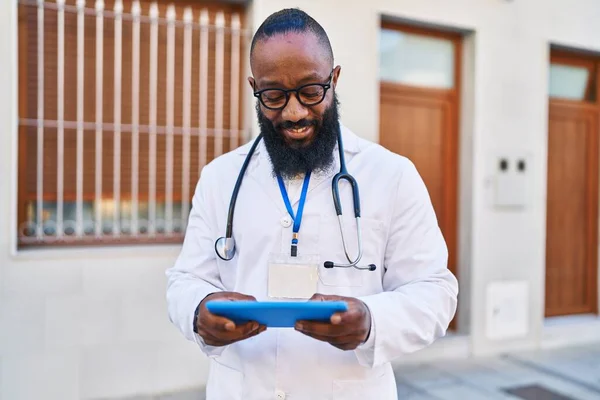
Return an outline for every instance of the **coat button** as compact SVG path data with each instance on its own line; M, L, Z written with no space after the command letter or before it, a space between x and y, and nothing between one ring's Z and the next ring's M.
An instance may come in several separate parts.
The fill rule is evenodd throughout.
M277 390L276 393L276 399L279 400L284 400L286 397L285 392L281 390Z
M288 228L286 227L290 227L292 224L292 220L290 216L289 215L285 215L287 216L282 217L280 221L282 226Z

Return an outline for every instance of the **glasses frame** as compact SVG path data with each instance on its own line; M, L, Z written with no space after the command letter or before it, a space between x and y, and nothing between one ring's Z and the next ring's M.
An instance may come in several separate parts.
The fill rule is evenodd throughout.
M289 101L291 93L295 93L297 99L299 103L306 107L312 107L317 105L324 101L328 90L331 88L331 83L333 76L334 69L332 70L328 79L327 83L309 83L298 87L293 89L272 88L268 88L262 89L258 91L254 91L254 97L258 98L262 105L266 108L272 110L283 110L287 105ZM306 104L300 99L299 92L309 86L319 86L323 88L323 94L322 98L318 102L310 104ZM277 90L284 93L286 99L282 106L276 107L267 106L264 102L261 95L264 91Z

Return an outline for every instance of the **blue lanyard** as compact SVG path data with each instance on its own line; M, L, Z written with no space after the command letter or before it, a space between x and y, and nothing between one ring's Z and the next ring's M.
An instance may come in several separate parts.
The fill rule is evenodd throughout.
M296 217L294 214L283 180L278 173L277 177L281 194L288 212L294 222L293 229L293 235L291 247L291 257L297 257L298 233L300 228L304 206L311 173L309 170L306 174L303 185Z

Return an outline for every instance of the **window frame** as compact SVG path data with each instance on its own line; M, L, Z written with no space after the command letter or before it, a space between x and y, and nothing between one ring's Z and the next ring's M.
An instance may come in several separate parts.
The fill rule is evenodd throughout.
M185 231L167 234L157 233L153 235L146 233L139 233L138 235L103 233L99 236L93 234L70 238L67 234L63 240L50 236L42 241L22 241L20 232L22 225L28 222L27 213L27 205L37 197L28 192L26 171L31 160L28 156L28 145L36 147L36 140L28 144L26 130L32 128L23 123L28 114L28 69L33 68L28 61L28 50L36 40L33 33L29 32L26 14L22 11L22 7L36 7L35 2L27 1L18 1L16 7L17 25L16 62L18 70L18 79L16 89L18 100L16 110L16 145L18 152L16 164L16 186L14 196L15 213L13 217L15 223L12 231L15 252L28 249L77 248L87 247L100 249L106 246L114 246L123 247L141 245L170 245L181 244L185 235ZM194 0L173 1L157 0L161 13L161 18L164 18L164 11L169 4L174 4L178 10L177 22L183 19L178 11L187 6L195 6L194 14L196 23L199 8L209 10L211 20L209 29L213 41L214 13L222 10L226 16L235 12L240 16L241 22L240 47L238 55L240 64L238 80L235 84L243 89L245 81L244 75L248 73L244 59L249 47L247 24L247 5L225 1L208 1L199 5ZM250 129L246 120L247 97L241 89L238 93L237 114L241 124L237 127L241 132ZM165 191L156 191L156 206L159 210L164 205ZM56 202L57 194L44 190L41 195L44 201ZM182 198L181 188L174 188L172 199L175 206ZM76 195L65 193L63 207L70 201L76 202ZM138 204L142 204L149 194L140 190L137 197ZM93 192L89 193L84 190L82 200L96 200ZM112 188L104 188L112 193L102 193L101 199L113 199ZM45 24L47 24L47 11L56 4L46 0ZM121 204L131 198L131 193L118 197ZM146 8L155 0L140 0L142 7ZM109 16L105 15L104 20L105 27L115 21ZM50 73L44 73L44 80L55 80L55 76ZM212 160L212 149L207 149L207 163ZM214 96L209 87L208 94L209 103L214 101ZM215 50L211 46L208 59L212 60ZM189 194L189 205L191 210L191 201L194 193L192 189ZM103 171L102 176L112 175L112 166L110 171ZM247 138L242 135L238 144L242 145ZM176 67L181 54L177 54L175 61ZM194 178L189 181L194 188L196 183ZM93 8L93 3L87 2L86 7ZM127 8L130 2L125 3L125 12L130 12ZM106 13L111 12L113 8L105 7ZM224 109L232 109L234 105L226 105ZM207 143L210 147L211 137L209 133ZM230 56L225 47L225 59ZM113 219L104 217L102 223ZM71 100L65 95L65 104ZM67 0L67 4L71 4L75 0ZM209 70L215 66L209 63ZM207 129L214 129L209 123ZM120 160L122 164L128 161L124 159ZM86 47L95 45L86 43ZM162 173L157 167L157 174ZM195 122L192 118L192 129ZM175 216L172 221L179 220ZM181 124L175 122L175 127ZM190 148L192 154L195 148ZM106 69L102 72L106 76ZM174 96L178 96L177 89ZM108 85L105 80L104 87ZM226 72L225 78L229 79ZM157 221L161 219L157 215ZM175 158L179 155L174 153ZM227 147L223 146L226 152ZM193 48L193 52L198 50ZM123 92L122 97L126 96Z
M448 30L444 30L436 27L434 28L423 27L406 23L387 20L383 20L380 25L380 29L393 30L404 33L418 35L432 38L448 40L452 42L454 47L453 88L446 88L426 87L401 83L397 82L382 80L378 77L379 83L387 85L391 85L409 90L419 91L431 93L449 94L456 97L459 94L462 83L461 78L463 51L463 35L459 32Z

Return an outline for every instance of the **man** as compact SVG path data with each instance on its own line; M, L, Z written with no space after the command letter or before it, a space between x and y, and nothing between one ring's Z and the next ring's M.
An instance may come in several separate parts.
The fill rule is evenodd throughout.
M426 189L412 162L358 137L339 123L336 93L341 67L335 66L330 42L323 28L304 12L288 8L272 15L256 30L250 56L252 75L248 80L257 100L256 108L262 139L250 160L237 199L233 229L236 248L235 257L228 262L215 255L215 239L224 235L232 189L252 143L218 158L204 168L195 193L184 244L177 262L168 272L167 300L170 319L188 340L194 341L210 359L207 399L397 399L397 391L390 361L425 347L444 334L456 310L458 284L447 268L447 251ZM293 329L271 329L254 322L239 325L209 312L205 303L214 300L270 300L283 298L308 299L316 301L345 300L349 310L333 315L328 323L299 321ZM337 138L341 128L344 161L360 187L362 253L361 267L373 263L376 269L324 268L326 260L344 264L358 255L357 236L350 186L340 180L345 245L342 241L332 197L331 180L340 167ZM308 277L315 269L319 275L312 288Z

